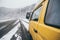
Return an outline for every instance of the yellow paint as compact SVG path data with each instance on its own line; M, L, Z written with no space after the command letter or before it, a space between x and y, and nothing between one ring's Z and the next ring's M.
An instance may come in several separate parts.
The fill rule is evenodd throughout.
M42 4L42 9L40 13L40 15L38 21L35 21L31 20L29 24L29 31L33 39L34 40L60 40L60 29L55 28L44 24L44 19L47 6L48 2L48 0L45 0ZM34 32L34 29L37 30L37 33Z

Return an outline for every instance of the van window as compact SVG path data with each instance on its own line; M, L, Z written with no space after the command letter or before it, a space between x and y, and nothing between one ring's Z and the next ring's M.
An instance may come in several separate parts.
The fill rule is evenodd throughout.
M39 18L40 12L42 7L39 8L33 13L32 20L37 21L38 21L38 16Z
M60 28L60 0L49 0L49 2L46 13L45 18L45 24L58 28Z

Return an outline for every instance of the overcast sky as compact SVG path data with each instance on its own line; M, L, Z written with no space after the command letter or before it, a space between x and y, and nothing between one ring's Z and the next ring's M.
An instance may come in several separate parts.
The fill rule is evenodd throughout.
M0 7L4 7L13 8L22 8L30 5L38 2L40 0L0 0Z

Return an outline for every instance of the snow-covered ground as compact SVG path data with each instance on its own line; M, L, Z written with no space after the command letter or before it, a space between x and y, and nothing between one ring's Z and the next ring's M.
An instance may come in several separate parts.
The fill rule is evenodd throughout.
M0 39L1 40L10 40L12 37L16 32L20 26L20 23L17 24L19 25L17 25L12 29L5 35L1 38ZM17 20L13 25L17 23L19 20Z
M21 25L20 24L19 22L18 25L17 25L6 34L1 38L0 39L1 40L10 40L13 36L18 30ZM29 21L30 20L20 18L21 21L27 30L28 32L29 28L29 23L28 25ZM19 20L17 20L13 25L17 23ZM19 36L20 37L19 34L16 40L18 40ZM15 36L17 36L16 34ZM5 21L6 21L6 20L5 19Z
M17 1L17 0L0 0L0 7L6 7L6 8L23 8L27 6L37 3L39 0L19 0ZM6 21L11 19L6 19L8 17L8 18L13 18L13 17L16 18L17 17L18 19L20 19L23 24L27 30L27 32L29 30L29 20L23 18L25 18L26 12L27 12L29 7L24 10L24 9L22 10L22 12L19 13L19 11L17 12L14 11L14 12L11 13L6 13L6 16L5 13L3 13L2 17L0 17L0 19L2 18L2 19L4 19L4 20L0 20L1 22ZM16 32L20 26L20 23L14 27L13 29L9 31L6 35L4 35L0 40L10 40L12 37ZM2 14L1 12L0 14ZM8 16L7 14L9 14ZM5 12L3 11L4 9L2 11ZM25 11L25 10L27 10ZM21 17L21 16L23 16ZM5 17L7 17L5 18ZM31 10L32 10L32 9ZM21 11L21 10L20 10ZM14 14L13 14L14 13ZM1 16L1 15L0 15ZM20 18L21 18L21 19ZM6 19L6 20L5 20ZM19 38L19 37L18 38Z

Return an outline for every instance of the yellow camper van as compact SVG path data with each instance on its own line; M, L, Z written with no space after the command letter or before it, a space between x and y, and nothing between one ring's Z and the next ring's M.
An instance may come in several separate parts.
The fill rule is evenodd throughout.
M30 20L29 25L29 31L33 39L34 40L60 40L60 0L42 0L42 2L41 2L34 8L32 12L28 12L26 16L26 18Z

